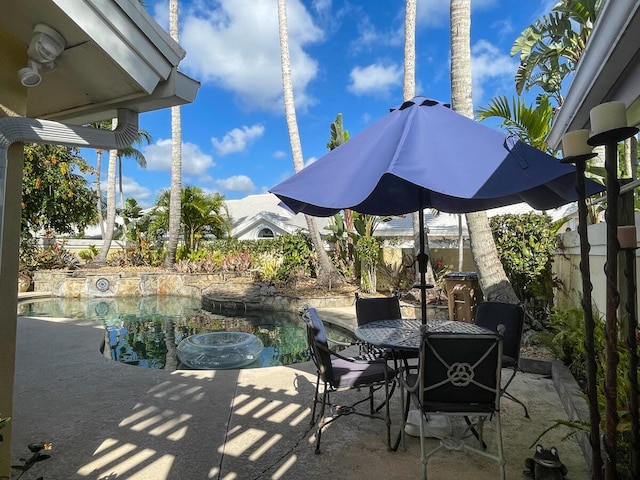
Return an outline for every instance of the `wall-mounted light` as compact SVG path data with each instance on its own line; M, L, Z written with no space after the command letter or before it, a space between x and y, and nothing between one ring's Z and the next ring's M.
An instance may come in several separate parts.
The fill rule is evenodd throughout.
M22 85L26 87L32 87L36 86L41 82L42 78L38 71L39 67L39 63L33 60L29 60L29 66L23 68L19 70L18 75Z
M55 61L59 55L63 52L66 46L66 42L63 36L54 29L45 24L39 23L34 27L33 34L27 53L29 58L29 62L28 66L19 70L18 75L22 85L26 87L33 87L37 85L41 82L42 78L39 71L42 68L49 70L55 69Z

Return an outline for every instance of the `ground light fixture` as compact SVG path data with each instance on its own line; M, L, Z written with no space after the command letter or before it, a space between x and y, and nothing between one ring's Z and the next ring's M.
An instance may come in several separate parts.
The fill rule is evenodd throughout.
M55 67L55 61L64 50L66 46L66 42L63 36L57 31L51 27L42 23L37 23L34 28L32 37L27 51L28 57L28 66L19 70L18 76L22 85L26 87L33 87L38 85L42 79L40 69L51 70Z

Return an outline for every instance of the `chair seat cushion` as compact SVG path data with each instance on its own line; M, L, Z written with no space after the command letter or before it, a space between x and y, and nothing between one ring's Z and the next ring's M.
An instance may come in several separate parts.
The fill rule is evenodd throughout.
M334 383L334 388L349 387L353 387L378 382L384 382L386 373L386 378L390 380L395 376L395 371L384 363L358 363L336 358L332 360L332 367Z

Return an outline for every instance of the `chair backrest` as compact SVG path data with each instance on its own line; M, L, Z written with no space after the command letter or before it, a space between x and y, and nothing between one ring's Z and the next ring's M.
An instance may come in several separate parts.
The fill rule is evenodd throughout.
M302 317L306 325L307 339L311 357L316 367L321 378L330 384L333 384L333 373L331 359L331 355L329 352L328 339L324 325L315 308L306 308L303 313Z
M519 362L524 323L524 310L521 305L508 303L496 302L482 302L477 305L475 315L475 324L497 332L499 325L504 325L504 331L502 332L503 340L503 355L510 357L517 363Z
M356 298L355 303L357 324L360 326L377 320L402 319L399 299L397 296L387 297L381 297L361 298L356 292Z
M497 334L486 334L482 335L427 332L423 338L420 355L420 386L422 394L422 407L425 412L491 412L499 410L502 360L502 337Z

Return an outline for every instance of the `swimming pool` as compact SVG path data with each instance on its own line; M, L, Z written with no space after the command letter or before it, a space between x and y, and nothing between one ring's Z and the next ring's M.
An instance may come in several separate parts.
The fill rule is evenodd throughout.
M179 362L176 349L183 339L196 334L227 331L251 333L262 341L264 348L256 361L242 368L256 368L299 363L309 360L305 326L299 315L291 312L265 312L237 315L206 312L202 309L200 299L169 296L153 296L149 297L130 297L85 299L60 297L36 299L18 305L18 316L51 317L91 320L102 323L105 327L104 355L113 360L127 364L170 371L189 368ZM352 333L344 329L327 324L328 335L333 339L350 342L355 339Z

